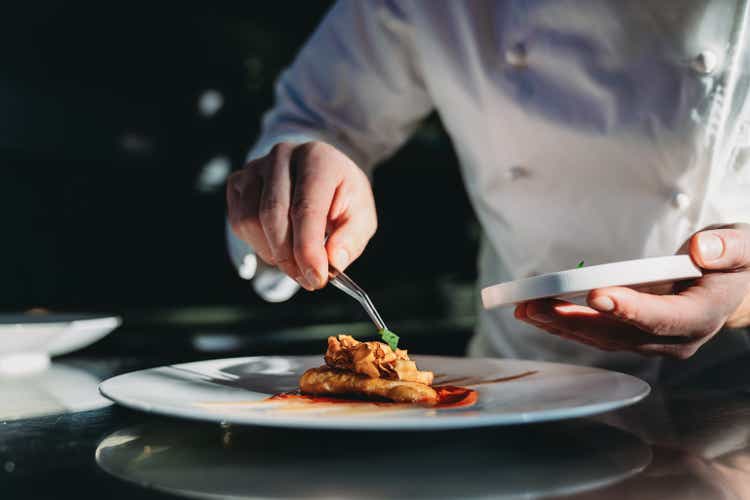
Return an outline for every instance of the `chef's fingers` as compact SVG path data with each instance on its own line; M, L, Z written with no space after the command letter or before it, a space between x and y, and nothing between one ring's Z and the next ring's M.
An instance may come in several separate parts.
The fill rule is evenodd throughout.
M651 341L651 337L647 334L614 319L608 317L591 308L555 299L544 299L527 303L526 314L530 321L542 328L555 328L577 337L586 339L589 343L597 347L620 350L627 350L641 342Z
M676 295L654 295L643 293L624 287L614 287L591 290L586 301L593 309L634 326L648 333L662 337L681 337L687 339L698 339L714 333L721 326L722 318L731 312L727 308L732 295L727 289L726 284L717 283L716 277L706 276L684 291Z
M291 225L289 219L292 186L290 161L294 145L286 143L278 143L265 158L265 163L263 171L263 185L259 205L259 219L275 264L282 271L301 283L301 273L295 262L292 243Z
M249 244L260 258L266 262L273 265L274 262L258 217L258 206L262 182L251 164L247 167L232 174L227 180L227 207L229 224L236 236Z
M697 265L708 270L738 270L750 267L750 226L742 223L725 228L708 230L696 233L691 239L689 247L691 256Z
M307 143L296 148L292 155L292 164L294 171L294 184L290 214L291 218L293 238L293 251L297 266L302 272L308 291L324 287L328 276L328 258L325 248L325 235L328 217L334 195L342 177L338 169L331 163L330 146L319 143Z
M571 340L604 350L616 350L600 343L597 343L586 337L582 337L577 335L573 332L556 327L554 324L537 322L530 319L527 314L527 307L529 303L522 303L517 305L514 314L516 318L554 335L567 340Z
M330 231L326 246L329 262L339 270L343 270L352 262L360 256L377 229L377 217L374 201L371 190L369 190L369 181L365 180L364 184L342 183L336 191L331 212ZM366 186L366 189L357 188L357 186Z

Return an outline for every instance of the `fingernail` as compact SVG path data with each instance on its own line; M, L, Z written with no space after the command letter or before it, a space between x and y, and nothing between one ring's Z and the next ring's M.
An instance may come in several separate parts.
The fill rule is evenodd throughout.
M703 233L698 235L698 243L700 255L704 262L707 262L719 259L722 255L724 251L723 241L718 237L709 233Z
M318 286L320 281L316 272L312 269L308 269L305 273L305 280L308 284L310 288L314 289Z
M554 321L554 318L550 315L546 313L538 311L532 312L527 312L527 316L533 321L541 323L550 323Z
M610 312L614 310L615 306L614 302L610 297L606 296L599 296L594 298L590 302L590 306L600 311L606 312Z
M334 252L333 258L333 264L337 269L341 270L346 267L349 261L349 255L347 251L343 249L339 249Z

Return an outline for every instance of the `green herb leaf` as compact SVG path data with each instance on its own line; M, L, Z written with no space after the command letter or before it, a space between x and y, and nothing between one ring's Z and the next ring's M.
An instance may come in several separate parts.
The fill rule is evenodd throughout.
M581 260L577 266L577 268L582 268L584 266L584 262L582 259L582 262Z
M398 348L399 336L392 332L386 328L379 331L380 334L384 342L388 344L394 352Z

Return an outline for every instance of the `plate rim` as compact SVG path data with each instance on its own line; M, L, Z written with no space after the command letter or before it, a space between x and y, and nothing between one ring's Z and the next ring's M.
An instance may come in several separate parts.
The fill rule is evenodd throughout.
M533 300L557 297L569 297L581 294L593 289L614 286L632 286L654 284L699 278L704 274L687 253L674 255L626 260L599 264L585 267L563 270L495 284L483 287L481 291L481 298L484 309L491 309ZM628 278L620 279L626 273Z

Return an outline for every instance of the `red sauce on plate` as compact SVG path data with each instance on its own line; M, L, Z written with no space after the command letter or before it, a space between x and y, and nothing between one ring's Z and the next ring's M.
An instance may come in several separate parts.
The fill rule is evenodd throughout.
M438 401L435 405L423 405L432 408L450 408L469 407L475 404L478 398L477 391L469 388L451 385L451 383L460 383L472 386L507 382L535 375L538 371L528 371L514 375L493 379L482 379L474 377L463 377L440 381L443 385L432 386L437 393ZM282 393L269 397L266 401L279 400L284 400L314 403L361 405L392 406L412 406L408 403L399 403L385 400L367 399L352 397L321 396L302 394L298 391ZM437 377L445 377L441 375Z
M312 403L355 404L365 404L381 406L411 406L407 403L400 403L384 400L360 399L349 397L321 396L302 394L295 390L294 392L282 393L272 396L267 400L278 400L301 401ZM454 386L437 386L432 388L434 388L438 396L438 402L434 405L425 405L434 408L454 408L471 406L477 402L477 392L471 389Z
M447 408L466 407L471 406L477 402L477 393L475 390L461 387L447 385L445 386L438 386L434 388L438 395L438 403L434 407L443 408Z

